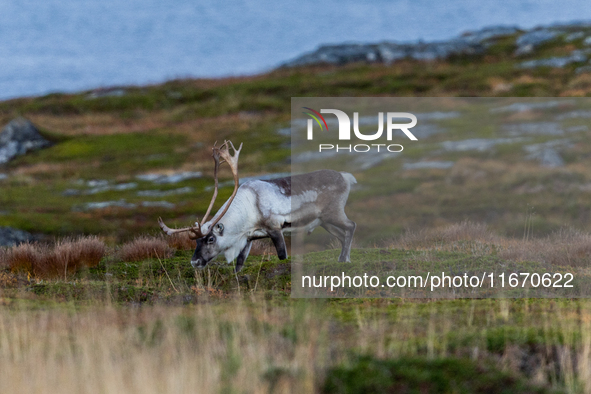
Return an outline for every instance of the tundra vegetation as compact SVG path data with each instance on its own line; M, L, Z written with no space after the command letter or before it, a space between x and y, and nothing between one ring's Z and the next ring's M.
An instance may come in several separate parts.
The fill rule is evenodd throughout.
M216 80L177 80L154 86L122 87L126 94L113 96L85 92L1 101L0 125L20 116L30 119L54 145L10 161L0 172L0 224L35 233L39 242L0 250L0 391L7 392L324 392L591 393L591 302L584 299L483 299L449 300L390 298L299 300L291 298L290 260L279 261L271 244L256 243L240 275L220 260L197 272L189 264L193 245L186 236L160 237L156 217L165 215L174 226L187 226L206 210L211 195L210 146L214 140L244 141L240 176L288 172L289 137L280 131L289 125L291 96L591 96L591 74L575 62L559 67L520 67L523 61L564 56L585 48L585 38L570 40L560 35L540 45L534 52L515 57L517 32L497 39L484 54L423 62L405 59L388 65L360 63L283 68L262 75ZM377 221L390 206L402 207L386 230L392 239L358 228L351 260L379 259L393 265L421 267L425 263L449 266L461 261L530 266L535 264L588 276L590 252L591 143L578 128L568 148L553 147L562 159L547 167L523 155L524 146L552 142L552 133L482 151L433 150L433 145L470 138L507 138L483 127L475 136L462 128L408 151L408 155L366 169L371 175L396 172L399 183L367 185L384 191L369 199L363 188L352 191L346 211L354 222L357 211ZM219 198L225 202L232 191L231 173L221 168ZM514 122L535 122L544 110L535 109L514 114ZM339 251L311 249L310 259L332 259ZM427 157L444 165L425 167L415 165ZM441 123L453 130L454 118ZM362 186L364 173L354 174Z

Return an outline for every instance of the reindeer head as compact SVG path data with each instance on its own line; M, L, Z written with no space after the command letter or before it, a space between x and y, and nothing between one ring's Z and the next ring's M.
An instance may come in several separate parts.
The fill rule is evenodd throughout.
M166 234L170 235L183 232L189 232L189 238L196 240L196 248L191 261L194 268L203 268L210 261L219 254L234 246L231 241L224 243L224 225L220 221L228 210L238 190L239 183L238 170L238 160L242 145L236 150L231 141L226 141L219 147L213 146L212 151L212 156L215 162L214 173L214 180L215 184L213 196L209 206L201 222L197 221L194 226L180 229L171 229L164 224L161 218L157 219L161 228ZM234 191L224 206L211 222L206 221L212 209L218 193L218 170L220 165L225 162L229 163L234 179ZM230 146L234 152L234 156L230 154Z

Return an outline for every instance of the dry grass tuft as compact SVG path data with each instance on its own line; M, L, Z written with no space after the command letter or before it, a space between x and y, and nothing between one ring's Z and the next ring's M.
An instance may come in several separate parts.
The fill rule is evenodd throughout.
M454 243L463 242L496 243L500 238L491 232L485 224L479 223L474 223L469 221L465 221L460 223L451 225L444 228L422 230L414 232L408 231L397 239L392 246L405 249L416 249L440 247Z
M83 267L90 267L98 265L105 253L106 248L104 242L99 238L94 236L71 239L67 238L59 241L52 246L35 243L26 243L15 246L0 253L0 261L2 265L7 267L14 272L23 271L37 277L55 277L66 276L74 272Z
M462 251L476 255L489 254L496 254L502 259L514 261L534 261L559 266L588 266L591 261L591 235L571 228L565 228L544 238L520 239L502 237L491 232L485 224L474 223L466 221L443 228L423 230L415 232L407 232L394 241L390 246L395 248L410 249L420 249L450 251Z
M565 228L545 238L521 241L517 240L506 240L500 249L499 256L505 259L517 261L538 261L552 265L563 266L588 266L591 259L591 235L569 228Z
M187 233L177 233L166 237L166 239L168 246L174 249L179 250L192 250L196 248L195 240L190 239Z
M157 237L141 236L122 246L118 253L118 257L124 261L140 261L149 258L166 258L171 257L174 252L174 249L170 247L166 240L161 237Z
M35 243L22 243L7 250L6 257L8 267L13 271L23 271L33 273L35 268L42 264L44 257L47 253L41 246Z

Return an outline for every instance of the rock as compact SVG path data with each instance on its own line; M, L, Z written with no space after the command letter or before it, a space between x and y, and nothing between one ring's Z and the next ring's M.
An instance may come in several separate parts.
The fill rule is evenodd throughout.
M587 65L579 67L578 68L574 70L576 74L591 73L591 65Z
M143 207L156 207L169 209L173 209L175 206L175 204L165 201L145 201L141 203L142 208Z
M516 41L517 48L514 54L517 56L524 55L532 53L534 49L542 44L555 38L559 34L555 31L545 28L541 28L543 29L538 29L527 32L518 37Z
M138 191L136 195L143 197L161 197L174 195L185 194L190 193L195 191L192 187L184 187L182 188L178 188L176 189L163 191L159 190L152 190Z
M337 45L325 45L321 46L315 51L304 55L284 65L288 67L302 66L322 63L340 65L351 62L362 61L376 61L378 57L377 45L361 44L341 44Z
M48 147L52 144L40 135L38 131L32 123L26 119L22 118L17 118L8 123L0 133L0 165L8 162L17 156L26 154L28 152Z
M558 115L557 115L555 119L561 121L561 120L572 119L586 119L591 118L591 111L589 110L575 110L569 112Z
M570 23L568 24L555 24L544 27L540 27L524 32L515 26L494 26L471 32L466 32L462 36L443 41L406 43L394 42L368 43L355 43L331 45L322 45L312 52L306 53L294 59L283 64L283 67L291 67L322 64L342 65L353 62L378 62L390 64L403 59L412 59L422 61L430 61L440 59L447 59L454 56L474 55L483 54L499 38L520 34L515 41L517 47L514 54L518 56L532 54L540 45L563 36L566 42L582 39L587 45L591 45L591 37L583 38L589 33L584 30L591 27L588 23ZM552 66L566 62L580 61L572 56L548 60Z
M0 246L12 246L17 245L22 243L31 242L35 239L31 234L25 231L20 230L9 227L0 227Z
M8 175L3 173L0 173L0 180L4 180L8 178Z
M380 164L385 160L386 160L398 157L401 153L389 153L385 154L383 153L379 153L374 155L360 155L354 160L359 170L366 170L376 166Z
M406 44L387 42L376 44L355 44L323 45L314 51L303 55L282 65L286 67L292 67L319 64L328 64L341 65L353 62L382 62L388 64L404 58L419 60L427 60L444 59L454 55L471 55L483 53L486 47L479 42L463 37L452 39L452 40L428 43L421 42L414 44L410 43Z
M550 168L554 168L564 166L564 161L558 152L553 148L547 148L534 152L526 157L530 159L535 159L539 160L541 166Z
M86 182L86 185L89 187L95 188L100 187L104 187L108 185L109 183L109 181L105 180L90 180Z
M277 129L277 134L281 136L291 136L291 127L285 127L287 128L282 128L278 130Z
M573 145L571 141L567 139L563 139L559 140L555 140L537 144L527 145L522 148L528 153L525 159L531 159L538 160L541 166L550 168L554 168L564 166L564 161L558 152L556 148L569 148Z
M584 37L585 36L585 32L579 31L580 32L576 32L568 34L565 38L566 43L567 42L571 42L579 39Z
M508 106L498 107L490 109L490 113L509 112L523 112L535 110L539 110L551 108L571 106L577 103L573 100L551 100L547 101L526 103L514 103Z
M113 207L117 207L121 208L130 209L136 208L136 204L126 202L123 198L122 200L115 201L95 202L91 202L83 204L82 206L76 207L72 210L78 211L83 210L88 210L103 209Z
M173 184L181 182L189 179L193 179L202 177L202 172L179 172L181 173L170 174L172 175L153 174L149 174L137 175L136 178L137 180L152 182L158 184Z
M482 29L477 31L464 33L463 36L468 39L480 43L490 40L515 34L521 30L516 26L508 26L501 25L495 26L486 27Z
M123 96L127 93L124 89L118 88L100 88L94 90L87 95L85 99L93 99L105 97L119 97Z
M424 121L427 120L439 120L456 118L460 116L461 114L460 112L454 111L442 112L444 111L433 111L435 112L418 113L414 113L418 120Z
M511 136L534 135L564 135L565 131L560 124L553 122L530 122L528 123L523 123L511 124L503 125L502 128Z
M108 191L122 191L127 190L134 189L139 185L134 182L129 182L131 183L126 183L114 185L108 185L98 186L91 189L83 192L83 194L87 195L91 195L100 193Z
M404 163L403 168L404 170L427 169L448 169L454 166L454 161L419 161L421 162L409 163Z
M472 139L457 141L446 141L441 143L443 148L448 151L455 151L457 152L473 150L484 152L492 149L495 145L502 144L509 144L523 141L523 138L498 138L496 139Z
M81 194L80 190L76 189L67 189L62 192L62 196L76 196Z
M587 52L579 50L573 50L569 56L563 57L555 57L543 59L539 59L527 61L521 63L516 67L521 68L526 68L547 67L560 68L564 67L569 64L574 63L578 63L587 61Z

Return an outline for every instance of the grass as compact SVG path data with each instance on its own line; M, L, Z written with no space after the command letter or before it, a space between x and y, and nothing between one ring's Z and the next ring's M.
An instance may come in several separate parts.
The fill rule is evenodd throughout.
M289 261L280 261L261 244L262 255L251 256L239 276L234 275L232 266L216 261L203 270L194 271L188 263L192 250L179 250L172 256L133 261L121 257L120 250L109 249L98 265L83 267L65 277L31 277L5 269L0 274L0 367L9 373L0 386L21 392L40 386L42 392L92 392L120 390L153 392L190 391L197 385L205 392L370 392L393 390L400 392L470 392L589 393L591 304L586 299L482 299L437 301L432 299L386 298L299 300L290 298L292 283ZM396 272L403 273L406 265L457 264L492 261L519 266L545 261L534 240L507 239L488 230L485 225L466 222L437 230L406 234L393 241L397 249L355 249L352 260L371 259L374 253L399 265ZM584 243L586 234L564 232L545 241L546 250ZM129 242L135 250L154 245L155 239ZM306 256L315 262L334 255L333 250ZM43 371L25 376L27 370Z
M25 272L28 276L43 277L60 277L67 278L68 274L74 273L83 267L92 267L98 265L105 254L105 244L97 237L91 236L72 239L59 240L53 247L36 243L21 244L4 251L0 254L0 266L5 267L13 272Z

